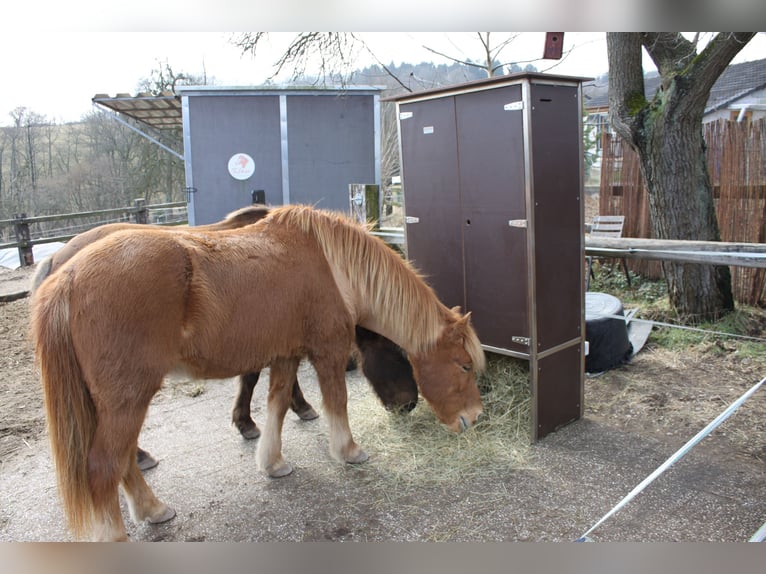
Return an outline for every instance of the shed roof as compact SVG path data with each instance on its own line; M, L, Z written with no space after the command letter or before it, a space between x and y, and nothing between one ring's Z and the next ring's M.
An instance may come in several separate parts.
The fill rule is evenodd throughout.
M140 93L134 96L122 92L113 97L106 94L98 94L91 99L93 103L156 129L173 129L182 127L182 95L196 96L235 95L307 94L316 95L336 95L347 93L356 95L375 94L380 92L382 88L367 86L335 86L327 87L305 86L191 86L176 86L176 93L164 92L159 95Z
M171 92L163 92L160 96L147 93L141 93L134 96L122 93L112 97L105 94L98 94L92 98L92 102L156 129L182 128L182 120L181 101L179 97Z
M414 92L398 94L382 101L406 102L426 98L445 96L449 94L502 86L506 84L517 83L524 80L535 81L560 81L568 83L573 83L589 81L592 77L583 77L565 76L535 72L520 72L486 78Z

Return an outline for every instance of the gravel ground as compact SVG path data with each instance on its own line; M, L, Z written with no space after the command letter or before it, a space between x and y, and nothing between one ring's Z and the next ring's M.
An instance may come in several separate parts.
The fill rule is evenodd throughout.
M703 399L723 408L758 379L756 366L716 354L685 357L678 366L669 365L667 356L650 344L631 364L586 382L586 417L531 446L525 464L506 468L491 467L471 480L433 481L428 472L398 485L390 480L391 461L369 450L370 462L357 466L341 465L329 459L325 417L307 423L288 413L284 431L284 452L295 468L293 475L277 480L266 478L254 468L255 443L242 440L228 422L235 381L171 382L153 401L140 443L161 461L145 475L157 494L177 510L177 518L161 526L135 525L126 519L131 539L139 541L574 541L711 419L707 411L695 414ZM745 541L766 521L766 467L763 460L764 445L757 431L765 401L762 392L736 416L591 535L594 541ZM0 304L0 377L3 423L0 427L0 541L70 541L58 500L43 419L40 391L25 335L26 300ZM370 400L368 385L356 371L347 375L351 411L357 401ZM312 368L303 366L299 377L306 396L316 407L321 404ZM262 424L266 380L257 386L253 416ZM655 390L651 394L637 382L642 379ZM715 397L703 394L715 386Z

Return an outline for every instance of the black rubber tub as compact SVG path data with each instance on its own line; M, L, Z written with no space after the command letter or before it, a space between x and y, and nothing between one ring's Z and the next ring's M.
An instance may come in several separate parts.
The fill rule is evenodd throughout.
M585 304L586 326L586 339L589 345L589 351L586 357L585 372L592 373L602 372L620 365L628 361L632 354L633 348L628 336L627 326L624 318L624 309L620 300L609 294L594 292L587 292Z

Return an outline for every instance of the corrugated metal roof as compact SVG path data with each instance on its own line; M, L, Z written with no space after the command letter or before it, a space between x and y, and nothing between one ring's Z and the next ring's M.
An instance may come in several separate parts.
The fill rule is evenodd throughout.
M345 93L356 95L377 94L382 91L382 87L370 86L274 86L176 86L177 93L165 92L159 95L143 93L133 96L129 94L118 94L113 97L106 94L98 94L92 98L92 102L106 108L156 129L173 129L182 127L182 110L181 95L199 96L240 95L302 94L319 95L341 95Z
M113 97L103 94L98 94L91 99L94 103L157 129L181 129L182 123L181 98L171 92L165 92L160 95L154 95L147 93L143 93L133 96L129 94L118 94Z

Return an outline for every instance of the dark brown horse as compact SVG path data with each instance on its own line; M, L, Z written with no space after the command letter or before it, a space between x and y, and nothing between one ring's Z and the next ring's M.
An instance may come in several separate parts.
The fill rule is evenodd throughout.
M456 432L474 425L482 410L475 374L484 368L484 355L468 316L445 307L409 264L362 227L341 216L301 206L288 206L272 210L261 222L238 229L207 234L179 231L172 233L148 229L117 232L81 250L39 286L31 309L31 332L43 385L49 433L61 497L70 527L77 536L103 540L126 540L126 533L119 506L118 485L122 485L133 520L159 522L172 518L176 512L155 497L136 464L137 440L148 406L168 373L181 369L198 378L225 378L271 366L266 420L256 453L258 467L274 478L293 471L281 453L281 432L299 362L307 356L316 371L328 426L330 454L339 461L359 464L369 458L352 438L348 421L345 368L358 325L388 338L406 351L418 388L440 421Z
M357 331L357 343L362 359L362 371L387 410L411 410L417 404L418 392L409 362L400 348L386 338L367 330ZM32 296L43 281L83 248L118 231L145 229L149 226L126 223L111 223L94 228L77 235L58 251L38 264L32 280ZM260 435L260 431L251 416L251 403L254 389L260 375L259 370L240 375L231 420L245 439L257 439ZM230 213L223 221L212 224L193 227L186 230L201 233L235 229L257 222L268 214L269 208L265 206L249 206ZM319 416L311 404L307 402L301 390L296 377L292 391L290 407L302 420L311 420ZM144 470L157 464L156 460L140 447L138 453L139 467ZM155 227L148 228L171 232L181 228Z

